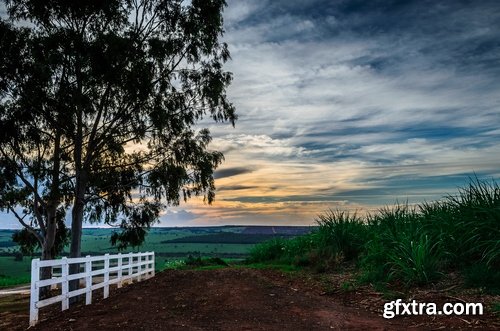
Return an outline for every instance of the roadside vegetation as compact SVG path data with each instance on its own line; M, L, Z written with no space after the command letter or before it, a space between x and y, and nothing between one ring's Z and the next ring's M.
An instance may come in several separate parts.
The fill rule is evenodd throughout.
M347 265L354 266L359 283L385 284L389 283L407 287L426 285L437 282L449 273L459 273L463 278L466 286L482 288L486 293L500 294L500 189L496 181L481 181L475 178L466 186L460 189L456 195L450 195L440 201L412 206L405 204L399 204L381 209L378 213L362 217L342 211L330 210L318 217L317 221L319 228L311 233L290 239L277 238L257 245L251 250L248 263L286 264L299 267L308 267L318 272L338 270Z
M214 263L210 258L219 258L231 264L237 263L248 257L249 251L255 244L274 237L284 237L288 238L309 232L314 228L309 226L297 227L237 226L216 226L218 227L151 228L145 241L140 247L131 247L122 254L131 251L154 251L157 271L179 267L184 268L216 268L221 267L216 265L213 267L207 264ZM40 257L40 250L35 249L33 254L23 254L18 244L12 240L14 230L0 230L0 287L7 287L19 284L29 283L30 279L31 259ZM83 255L98 256L107 253L111 254L120 252L117 248L110 245L110 239L115 229L103 228L83 228L82 247ZM198 266L188 263L190 259L203 259L202 265ZM69 252L67 246L61 255L67 256Z

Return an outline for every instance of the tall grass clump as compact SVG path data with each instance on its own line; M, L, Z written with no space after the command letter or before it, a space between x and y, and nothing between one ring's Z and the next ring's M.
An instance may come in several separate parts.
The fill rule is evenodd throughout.
M317 217L318 230L315 234L316 247L319 258L324 262L327 269L335 266L340 262L356 260L363 250L365 242L367 238L367 228L362 219L355 214L351 214L348 212L337 210L329 210Z
M249 253L250 257L249 256L249 261L253 263L256 262L268 262L281 260L284 254L285 244L285 240L281 238L276 238L260 243L256 245L251 249Z
M289 263L300 266L311 266L320 271L335 268L340 262L356 259L363 249L364 244L367 236L367 229L362 220L355 214L349 214L349 212L328 210L325 214L319 215L316 221L318 225L317 230L309 234L286 240L286 239L277 238L254 246L250 253L250 262L261 262L270 261L284 263Z
M291 239L275 238L268 241L257 244L250 251L248 261L252 263L261 262L272 262L292 264L304 254L314 249L314 244L311 233L306 235L300 236Z
M403 282L408 285L415 285L424 284L438 279L441 273L438 267L442 261L441 242L425 229L422 215L416 207L398 203L394 206L382 208L378 213L367 217L367 226L369 230L369 240L364 244L365 252L360 260L361 274L361 280L368 282L385 282L394 280Z
M403 281L407 285L423 285L439 279L442 274L440 271L441 253L439 242L433 242L428 235L422 233L418 239L414 239L410 236L403 237L397 242L395 242L392 248L388 253L388 260L387 264L389 268L389 277Z
M476 178L470 181L468 185L460 189L457 195L447 197L441 204L445 205L449 212L439 219L448 228L441 230L453 239L448 241L446 249L452 257L450 261L453 268L463 270L468 284L481 284L482 287L499 289L500 280L500 188L496 182L481 181Z
M348 212L328 210L317 218L318 228L314 233L288 240L280 239L257 245L252 252L252 257L262 262L266 260L277 260L288 263L312 266L319 270L327 270L343 262L354 261L358 268L361 282L399 282L408 286L421 285L437 281L447 272L459 271L465 278L466 285L482 287L496 291L500 283L500 188L495 181L481 181L476 178L470 180L466 186L459 189L457 195L449 195L437 202L425 202L415 206L398 203L394 206L382 208L376 213L362 218Z
M476 179L467 186L459 190L458 196L448 196L445 202L450 206L452 213L450 213L457 224L455 227L461 231L456 236L460 239L456 246L452 248L460 261L480 261L490 267L500 267L500 188L496 182L482 182Z

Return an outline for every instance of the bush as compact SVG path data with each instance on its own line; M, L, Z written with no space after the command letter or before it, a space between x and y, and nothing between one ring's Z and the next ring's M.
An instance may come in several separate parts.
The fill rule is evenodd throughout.
M420 225L421 217L415 208L408 207L408 204L397 204L392 207L386 207L382 209L375 215L369 215L366 220L369 237L364 246L364 251L360 259L361 276L360 280L364 282L387 282L389 279L407 282L407 280L399 270L412 270L413 264L407 258L412 249L405 249L408 245L422 233L422 228Z
M347 212L336 210L337 211L328 210L324 215L319 215L317 221L319 228L317 233L318 247L321 252L326 256L338 260L344 260L349 261L357 258L362 251L367 237L367 228L361 219L356 214L352 215Z
M253 263L258 262L277 261L282 259L285 254L285 240L280 238L276 238L256 245L252 248L250 252L250 256L249 260Z
M407 285L420 285L428 283L438 279L442 274L439 270L440 257L439 242L432 242L427 235L421 235L418 240L414 240L410 237L404 237L399 241L394 243L392 250L388 254L389 277L401 280Z

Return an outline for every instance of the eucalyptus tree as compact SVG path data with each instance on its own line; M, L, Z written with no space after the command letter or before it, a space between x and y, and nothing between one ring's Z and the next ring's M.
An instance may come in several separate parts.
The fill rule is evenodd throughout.
M222 153L210 149L211 133L202 126L204 118L234 124L236 117L234 107L227 99L226 90L232 76L222 68L229 57L228 46L222 42L224 0L161 1L145 0L76 1L54 0L6 0L9 18L0 23L0 208L10 211L38 240L45 251L53 250L57 229L63 228L66 211L71 211L71 257L80 256L83 221L100 222L123 228L111 238L121 248L142 242L147 228L156 221L164 208L196 195L203 196L208 203L213 202L215 191L213 173L223 160Z

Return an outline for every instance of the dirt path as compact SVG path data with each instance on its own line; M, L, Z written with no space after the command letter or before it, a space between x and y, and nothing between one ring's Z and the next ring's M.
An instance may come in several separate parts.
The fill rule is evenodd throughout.
M19 286L11 287L7 289L0 289L0 297L5 296L10 296L16 294L20 294L29 295L30 291L30 286L29 284L27 285L23 285Z
M276 272L256 270L227 268L226 269L199 271L168 271L160 273L152 279L113 291L107 300L98 300L90 306L77 305L64 312L58 312L56 306L52 311L41 313L41 323L29 330L208 330L398 330L410 328L409 330L432 329L439 325L422 324L419 320L397 319L385 320L378 313L342 304L346 299L336 300L335 296L322 296L315 289L302 282L291 281L289 277ZM21 330L26 329L27 315L15 325L13 319L8 329Z

